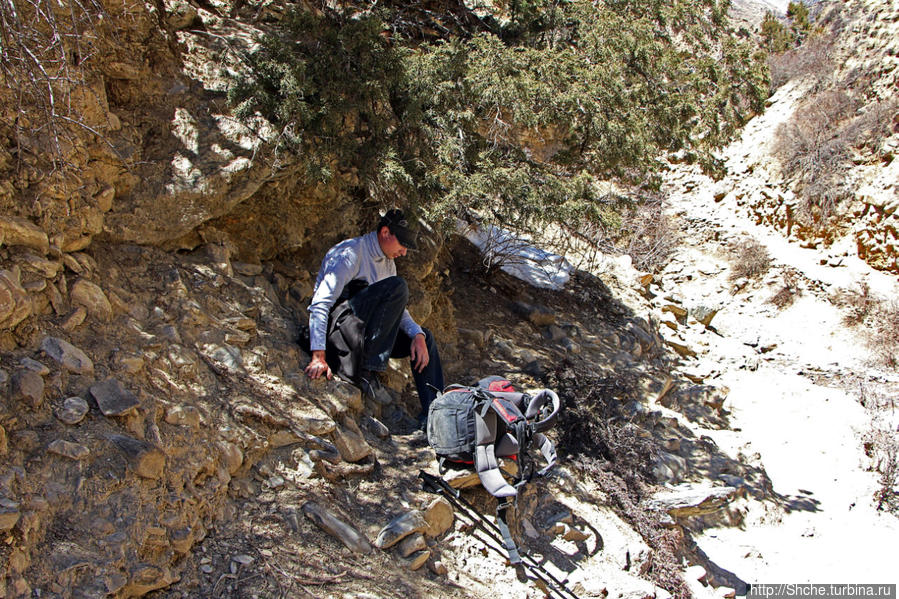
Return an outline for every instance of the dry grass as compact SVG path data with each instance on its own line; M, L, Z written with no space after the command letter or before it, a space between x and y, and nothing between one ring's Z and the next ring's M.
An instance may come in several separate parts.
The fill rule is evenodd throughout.
M846 310L842 321L848 326L856 326L867 320L874 311L880 300L872 295L870 287L866 282L862 281L852 289L840 290L832 297L832 302Z

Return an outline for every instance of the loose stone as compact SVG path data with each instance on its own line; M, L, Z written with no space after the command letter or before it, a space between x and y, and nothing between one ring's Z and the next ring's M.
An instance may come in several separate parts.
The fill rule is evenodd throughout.
M57 410L55 414L58 419L64 423L69 425L73 425L77 424L83 420L89 410L89 407L86 401L80 397L68 397L64 402L62 407Z

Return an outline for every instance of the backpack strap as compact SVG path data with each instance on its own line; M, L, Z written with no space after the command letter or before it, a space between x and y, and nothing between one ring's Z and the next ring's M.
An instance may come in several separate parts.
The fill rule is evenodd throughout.
M504 546L507 551L510 564L513 566L519 565L522 561L520 554L507 523L507 511L512 505L512 499L507 498L498 502L496 515L498 527L502 536Z
M536 473L539 476L545 476L547 472L555 466L557 461L557 454L554 445L550 439L541 433L535 433L533 437L533 442L539 446L541 453L548 464Z
M495 449L494 445L497 433L497 414L491 407L493 402L491 397L485 393L484 397L485 401L476 411L475 421L476 429L476 442L474 454L475 469L483 486L489 493L498 498L516 496L518 491L506 482L500 470L498 461L495 455Z
M524 411L525 416L532 425L534 432L541 432L548 429L553 426L558 416L561 403L557 394L553 391L549 389L542 389L534 398L529 400Z
M549 389L543 389L533 398L521 392L491 392L492 395L512 402L522 411L526 419L516 423L507 423L508 431L515 439L519 447L518 458L518 475L515 486L519 487L530 480L534 474L531 470L533 465L527 449L536 444L548 465L536 472L536 476L543 476L557 464L557 454L553 442L540 431L546 430L552 426L557 418L561 403L557 394Z

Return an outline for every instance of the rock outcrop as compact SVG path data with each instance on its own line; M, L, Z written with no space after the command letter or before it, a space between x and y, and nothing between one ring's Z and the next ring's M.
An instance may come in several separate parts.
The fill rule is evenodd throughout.
M151 5L107 3L95 54L79 74L90 86L73 97L73 109L97 136L74 133L62 156L78 177L42 177L39 135L26 135L0 151L0 527L0 597L137 597L169 586L174 596L239 596L242 568L299 584L346 584L347 593L371 581L370 569L397 575L385 596L421 586L423 595L438 596L447 576L459 578L482 553L446 502L419 493L414 470L434 466L426 449L396 439L404 419L417 408L407 366L395 363L387 374L390 390L384 404L364 400L356 388L340 380L310 382L301 372L308 357L296 344L319 258L330 244L372 225L378 210L343 194L355 174L336 170L332 184L312 184L288 157L273 158L276 134L266 123L240 125L228 114L217 64L225 36L243 48L281 7L240 3L196 6L178 0ZM676 485L701 477L715 486L702 497L651 504L682 540L693 516L721 517L739 525L741 514L725 505L736 497L769 498L773 490L762 467L728 455L693 430L727 427L727 390L711 384L717 373L699 360L707 348L734 295L722 287L684 296L676 286L720 273L726 266L707 262L696 275L676 260L654 276L618 263L608 285L584 272L563 295L542 294L510 281L492 286L470 275L466 297L454 297L447 282L453 262L438 235L426 235L422 249L400 266L411 287L411 312L438 334L452 376L512 372L533 383L575 365L611 382L630 372L635 383L615 399L639 438L654 439L662 448L650 468L658 483ZM584 596L667 596L647 578L652 550L609 505L613 499L564 472L523 499L515 525ZM896 270L895 135L884 143L883 170L865 157L855 167L858 182L854 236L861 257L886 270ZM700 188L794 237L804 237L794 218L794 198L787 188L769 183L765 168L735 158L730 177L717 185L693 172L673 184ZM471 584L522 589L499 561L486 563ZM885 8L855 33L889 44L887 23L896 13ZM297 548L271 541L287 539L305 549L300 566L320 565L317 573L279 570L278 560ZM773 349L770 340L739 340L762 358ZM879 69L877 81L895 81L895 53ZM356 573L346 566L361 556L370 561ZM234 549L226 554L205 553L206 546ZM478 486L470 472L456 486ZM476 496L489 513L490 498Z

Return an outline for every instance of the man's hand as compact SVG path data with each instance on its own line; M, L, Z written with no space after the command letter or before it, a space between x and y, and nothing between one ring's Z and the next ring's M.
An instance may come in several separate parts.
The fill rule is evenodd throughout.
M422 372L429 362L429 355L426 344L424 333L419 333L412 340L410 352L410 359L413 367L417 372Z
M332 379L332 372L325 359L325 350L316 350L312 352L312 358L310 362L304 370L307 376L312 379L317 379L324 375L328 380Z

